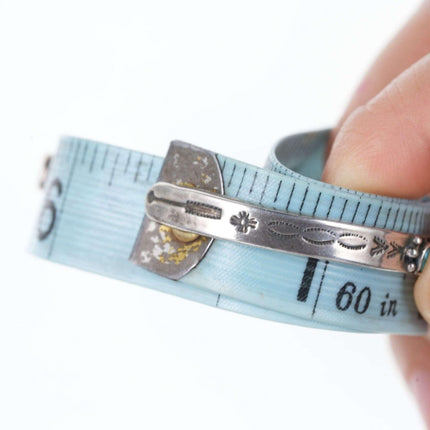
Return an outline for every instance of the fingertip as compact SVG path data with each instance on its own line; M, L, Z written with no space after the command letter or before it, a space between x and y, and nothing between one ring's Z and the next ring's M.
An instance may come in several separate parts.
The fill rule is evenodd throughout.
M356 182L361 183L362 173L357 164L351 161L356 157L354 153L357 147L356 141L360 139L356 138L356 134L361 134L360 129L362 122L360 118L360 112L363 107L359 107L353 112L341 127L331 134L331 142L330 151L323 171L322 180L335 185L357 189ZM358 157L358 162L363 163L363 156L366 155L362 152L360 157ZM367 158L364 162L367 163Z
M429 361L430 353L430 341L425 337L403 336L391 336L391 343L394 354L401 370L404 376L405 380L416 399L427 426L430 426L430 365Z
M395 140L392 131L394 127L390 126L396 121L391 117L371 108L367 105L357 108L348 118L339 130L333 143L322 177L324 181L335 185L369 193L380 194L391 196L399 192L398 175L393 172L393 163L387 153L392 154L392 145Z
M414 297L419 311L423 318L430 324L430 264L425 266L423 271L418 278L415 284L414 291Z
M428 167L430 160L430 129L429 125L430 115L427 108L430 102L430 55L427 55L399 76L374 98L354 111L342 125L333 143L322 178L326 182L364 192L386 195L391 197L418 198L427 193L430 179L430 171Z

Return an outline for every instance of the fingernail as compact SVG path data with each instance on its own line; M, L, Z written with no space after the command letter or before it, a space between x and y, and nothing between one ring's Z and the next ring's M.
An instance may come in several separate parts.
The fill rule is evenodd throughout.
M430 370L418 370L413 373L410 381L410 385L412 392L416 398L422 414L427 425L430 425Z

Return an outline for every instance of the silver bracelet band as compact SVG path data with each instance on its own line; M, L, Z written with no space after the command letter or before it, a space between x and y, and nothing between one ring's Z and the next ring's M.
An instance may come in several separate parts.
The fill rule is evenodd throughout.
M387 270L411 273L420 273L430 248L429 240L420 236L340 222L325 220L268 209L214 193L167 183L159 182L152 187L147 195L146 212L149 218L158 223L204 236L232 241L273 250Z

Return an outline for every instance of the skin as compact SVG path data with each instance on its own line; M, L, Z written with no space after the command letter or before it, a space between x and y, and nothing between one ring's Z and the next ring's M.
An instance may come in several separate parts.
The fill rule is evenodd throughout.
M375 61L359 86L331 137L331 143L323 178L327 182L361 191L403 198L417 198L430 193L430 11L430 2L426 0ZM426 424L430 430L430 336L422 337L392 336L391 343L400 368L418 403ZM414 294L418 308L425 319L430 323L430 263L416 282Z

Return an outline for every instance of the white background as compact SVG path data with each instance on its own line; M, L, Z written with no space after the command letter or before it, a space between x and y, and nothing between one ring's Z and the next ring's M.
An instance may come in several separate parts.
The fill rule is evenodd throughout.
M369 1L254 1L220 0L216 2L160 0L146 1L32 1L0 0L0 195L2 199L0 257L0 429L350 429L423 429L414 403L395 366L385 336L344 334L294 327L241 316L36 259L25 252L41 197L36 185L43 156L54 149L58 134L73 134L163 155L171 139L179 138L261 166L271 145L285 134L335 124L357 82L377 54L417 6L418 2Z

